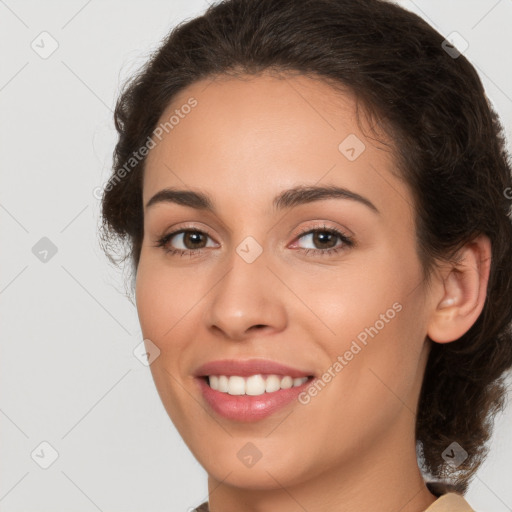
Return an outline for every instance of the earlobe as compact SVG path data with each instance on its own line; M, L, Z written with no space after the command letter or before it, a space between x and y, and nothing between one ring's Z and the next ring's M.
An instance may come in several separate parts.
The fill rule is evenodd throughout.
M442 273L441 278L439 298L435 298L434 306L428 326L427 334L434 342L443 343L455 341L468 331L476 321L483 309L486 297L491 263L491 244L489 238L482 234L465 245L458 253L459 258L457 262L452 264Z

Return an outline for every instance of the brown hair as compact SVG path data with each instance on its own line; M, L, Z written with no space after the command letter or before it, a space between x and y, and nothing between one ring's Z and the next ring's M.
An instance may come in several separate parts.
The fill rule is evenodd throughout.
M102 245L111 261L119 262L129 257L136 273L143 236L142 178L145 160L138 152L150 138L165 108L180 91L199 79L224 75L255 74L267 70L298 73L322 79L353 91L367 112L372 112L393 140L400 174L409 186L414 199L418 252L427 280L437 260L453 258L459 248L480 233L488 235L492 244L492 261L485 307L472 328L456 341L445 344L432 343L419 401L416 434L422 471L462 493L487 454L486 442L491 437L493 416L505 406L504 372L512 366L512 225L510 217L512 193L510 156L506 152L502 126L487 97L476 71L464 56L446 51L443 37L417 15L381 0L226 0L210 7L204 15L182 23L173 30L140 72L127 83L115 109L115 123L119 136L114 155L114 170L102 198ZM469 455L456 469L445 462L442 453L455 440ZM116 260L113 254L121 241L125 257Z

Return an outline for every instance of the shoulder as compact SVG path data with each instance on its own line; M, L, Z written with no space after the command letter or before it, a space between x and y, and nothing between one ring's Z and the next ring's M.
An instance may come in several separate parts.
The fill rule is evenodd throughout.
M424 511L426 512L475 512L461 494L453 492L449 492L441 496Z

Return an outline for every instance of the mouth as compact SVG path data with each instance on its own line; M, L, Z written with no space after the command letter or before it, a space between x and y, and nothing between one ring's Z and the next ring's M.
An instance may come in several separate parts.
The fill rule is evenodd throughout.
M302 370L267 360L224 360L205 364L197 370L195 376L204 401L211 411L232 421L245 422L251 422L263 419L291 404L298 396L316 378L312 372Z

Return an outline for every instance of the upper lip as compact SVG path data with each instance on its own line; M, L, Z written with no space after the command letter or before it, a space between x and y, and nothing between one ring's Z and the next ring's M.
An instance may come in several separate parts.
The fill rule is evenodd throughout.
M198 377L203 377L212 375L241 376L248 376L258 374L272 374L276 375L289 376L293 378L307 377L313 375L313 372L305 371L282 364L269 360L258 359L244 360L227 359L208 362L200 366L194 374Z

